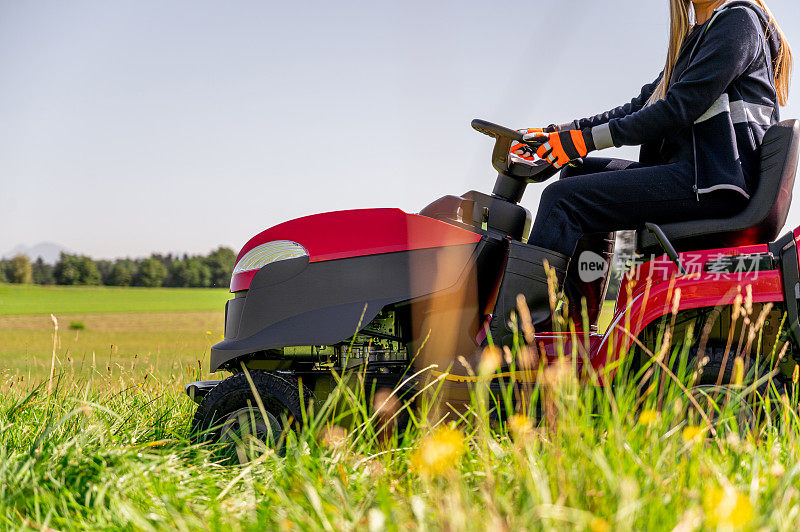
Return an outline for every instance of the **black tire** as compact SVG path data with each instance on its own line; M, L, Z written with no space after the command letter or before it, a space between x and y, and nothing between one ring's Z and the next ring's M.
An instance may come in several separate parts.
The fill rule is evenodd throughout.
M725 356L726 350L724 346L714 344L706 346L701 356L707 361L700 368L699 376L690 391L700 405L705 405L709 401L715 403L717 408L726 410L728 426L737 426L740 437L744 436L748 430L754 430L763 419L764 411L758 407L760 402L768 398L775 400L774 392L780 396L788 394L791 388L790 381L780 373L758 384L754 390L755 394L742 392L749 390L754 378L757 382L763 379L770 371L769 365L762 363L757 375L753 375L754 357L750 358L749 365L744 368L746 379L743 387L733 386L736 354L732 352ZM695 370L703 361L698 358L699 349L696 345L689 350L688 366L690 371ZM718 425L723 421L717 412L706 411L713 424ZM687 403L687 408L690 412L694 407Z
M250 385L244 373L238 373L220 382L206 395L194 415L191 426L192 441L197 442L203 441L221 443L230 427L225 423L234 422L229 417L238 412L247 410L258 417L254 428L265 427ZM311 391L302 386L303 398L302 403L298 383L289 378L263 371L249 371L250 375L264 405L273 437L272 441L259 431L256 436L269 446L282 442L288 424L299 427L302 422L302 413L303 403L308 403L312 396Z
M746 436L748 432L756 430L758 419L751 400L742 394L742 389L724 385L718 386L714 384L703 384L690 388L689 392L718 432L732 430L742 437ZM694 403L686 401L686 420L689 425L705 425L705 420L698 411Z
M701 356L708 359L701 369L699 377L695 385L717 385L720 373L722 373L721 386L732 384L734 378L735 358L735 353L731 352L725 357L725 347L717 345L707 345ZM781 373L773 376L771 380L779 394L784 394L789 387L787 379ZM701 362L697 358L699 347L691 347L689 354L689 363L695 367ZM765 381L756 387L756 391L763 398L769 390L769 381ZM760 379L769 373L769 369L762 359L762 365L756 378ZM752 367L755 363L754 357L750 357L750 366L744 368L745 374L751 373Z

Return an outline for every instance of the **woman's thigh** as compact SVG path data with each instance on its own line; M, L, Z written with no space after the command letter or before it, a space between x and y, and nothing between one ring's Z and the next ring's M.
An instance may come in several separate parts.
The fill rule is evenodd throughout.
M594 157L588 157L580 160L580 162L573 162L564 167L560 175L560 179L577 176L629 169L642 167L640 163L622 159Z
M638 228L647 222L666 223L698 219L731 216L745 207L746 200L734 191L719 191L698 196L693 191L694 178L691 164L678 163L669 165L631 168L617 171L606 171L599 175L579 175L557 181L547 187L543 192L530 240L535 242L537 229L544 234L561 230L565 237L577 240L574 236L590 232L606 232ZM545 238L552 240L552 235Z

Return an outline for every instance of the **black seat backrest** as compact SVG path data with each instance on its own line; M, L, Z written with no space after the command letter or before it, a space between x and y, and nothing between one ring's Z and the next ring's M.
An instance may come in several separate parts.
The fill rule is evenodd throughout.
M723 219L707 219L660 225L662 229L677 251L690 251L766 243L774 240L785 223L790 206L798 161L798 152L800 141L800 122L796 120L787 120L774 125L766 133L762 142L760 176L756 190L744 210L735 216ZM661 248L653 235L645 230L638 230L637 235L637 250L642 254L661 253Z

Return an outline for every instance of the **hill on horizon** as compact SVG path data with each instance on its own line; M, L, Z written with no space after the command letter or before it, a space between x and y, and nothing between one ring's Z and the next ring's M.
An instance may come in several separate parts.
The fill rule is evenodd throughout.
M46 264L55 264L58 260L61 252L70 253L69 249L59 244L51 242L41 242L32 246L28 246L21 244L16 246L11 250L3 254L0 258L5 259L9 259L21 254L28 256L33 261L37 260L40 256Z

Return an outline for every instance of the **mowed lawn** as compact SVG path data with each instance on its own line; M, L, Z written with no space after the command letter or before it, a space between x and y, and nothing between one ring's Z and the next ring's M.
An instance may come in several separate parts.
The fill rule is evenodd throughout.
M0 375L38 379L49 374L52 359L54 324L49 314L54 314L59 327L56 339L55 372L70 376L85 376L96 372L110 378L124 371L141 377L146 374L163 377L178 374L194 377L202 371L207 374L209 347L222 338L224 323L224 303L231 295L224 289L121 288L99 287L55 287L0 285Z
M0 284L0 315L63 314L136 312L205 311L223 311L225 302L230 295L227 289L191 288L96 287L16 285Z

